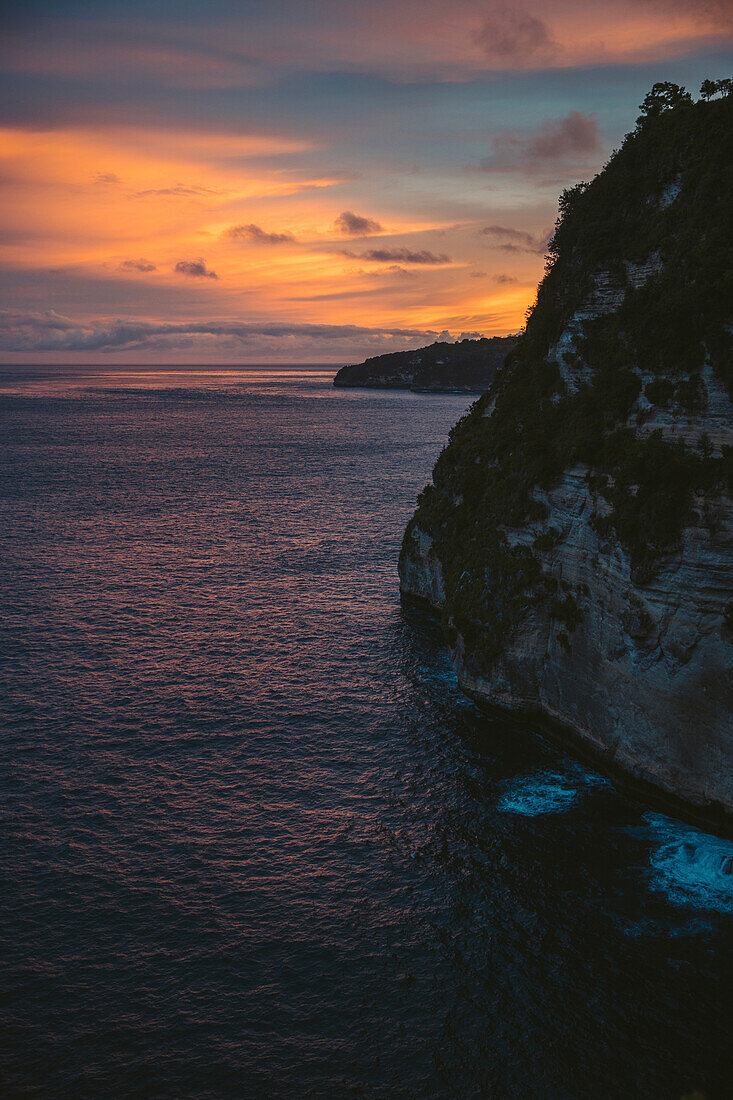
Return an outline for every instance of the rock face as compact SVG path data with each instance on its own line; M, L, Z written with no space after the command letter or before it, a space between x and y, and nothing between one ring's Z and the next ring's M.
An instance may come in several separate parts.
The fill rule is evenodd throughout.
M730 211L733 99L675 108L637 128L598 178L564 195L549 268L526 332L494 385L455 429L406 532L400 562L400 590L441 610L460 683L479 702L542 713L561 724L572 738L611 770L651 785L727 831L733 826L733 445L732 362L733 298Z
M509 336L459 341L453 344L440 342L412 351L391 353L370 358L361 364L345 366L335 376L334 385L338 387L389 388L408 389L419 392L459 392L480 393L488 388L512 347L516 344L517 337Z

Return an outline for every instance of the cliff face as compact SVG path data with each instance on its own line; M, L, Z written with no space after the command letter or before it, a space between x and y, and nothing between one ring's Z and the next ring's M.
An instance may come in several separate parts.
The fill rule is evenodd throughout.
M683 800L707 819L733 824L733 354L732 99L678 107L642 124L594 181L564 194L550 264L526 331L492 388L456 427L406 532L400 562L401 591L440 609L462 687L479 701L541 712L563 724L585 748L610 766Z
M510 336L464 340L453 344L440 342L412 351L390 353L370 358L361 364L345 366L335 375L334 386L341 387L388 388L409 389L421 392L459 392L480 393L488 388L512 347L516 344L518 338Z

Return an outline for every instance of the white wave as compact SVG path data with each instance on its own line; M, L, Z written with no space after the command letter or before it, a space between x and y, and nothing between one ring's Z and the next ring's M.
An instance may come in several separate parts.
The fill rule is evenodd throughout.
M677 904L733 914L733 843L669 819L661 815L647 814L644 818L651 827L656 844L650 853L651 885Z

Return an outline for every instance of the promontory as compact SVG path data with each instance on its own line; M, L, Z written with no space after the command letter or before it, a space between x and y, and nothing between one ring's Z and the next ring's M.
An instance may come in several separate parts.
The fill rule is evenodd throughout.
M697 816L730 831L733 813L733 98L723 80L723 98L713 94L698 102L674 84L657 84L644 101L637 125L597 177L563 192L546 272L525 329L489 389L454 428L405 534L399 565L401 593L440 610L460 684L477 702L542 715L611 772L677 801Z

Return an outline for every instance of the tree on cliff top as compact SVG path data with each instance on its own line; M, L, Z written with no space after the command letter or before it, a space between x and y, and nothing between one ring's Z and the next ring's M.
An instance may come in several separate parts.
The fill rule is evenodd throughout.
M708 100L720 93L723 97L733 94L733 80L729 78L717 80L706 79L702 84L700 90L700 94L703 99Z
M637 120L637 125L641 125L649 118L657 117L665 111L686 104L692 104L692 97L683 87L671 82L659 82L654 84L651 90L646 96L640 107L641 114Z

